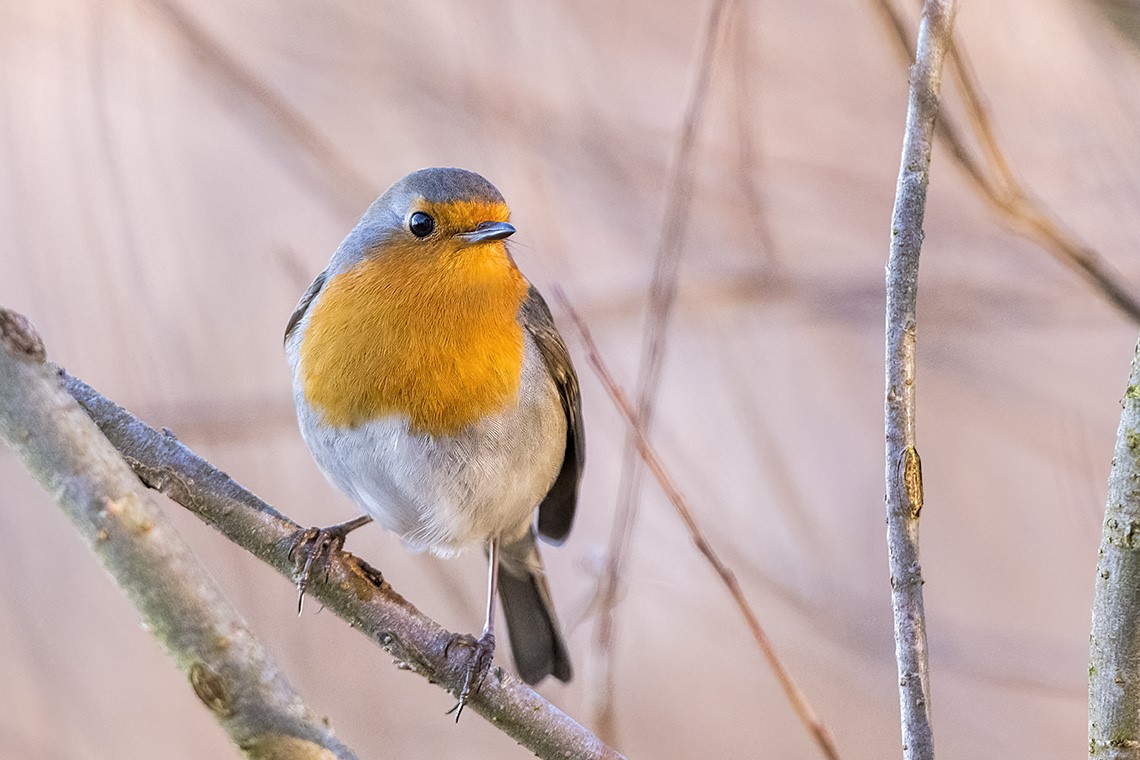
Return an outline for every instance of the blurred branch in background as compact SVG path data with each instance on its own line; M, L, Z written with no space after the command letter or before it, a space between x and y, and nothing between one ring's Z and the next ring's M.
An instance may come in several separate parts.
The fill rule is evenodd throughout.
M0 308L0 432L39 481L58 502L105 568L126 592L146 626L173 659L200 699L247 758L352 760L356 757L307 706L149 495L131 469L62 386L57 370L45 361L43 343L24 318Z
M949 53L951 67L962 95L974 137L987 157L983 163L972 152L951 114L941 113L936 126L939 136L981 197L992 206L1011 229L1035 242L1063 264L1075 270L1104 298L1134 322L1140 323L1140 299L1118 271L1094 249L1071 232L1016 176L996 139L991 117L961 39L955 39ZM902 60L908 65L915 59L905 22L889 0L873 0Z
M1132 44L1134 48L1140 50L1140 0L1088 0L1091 4L1107 17L1125 39Z
M641 430L650 431L665 349L666 335L677 292L680 262L691 207L693 154L714 67L730 9L738 0L714 0L710 8L693 88L686 108L673 168L651 286L637 384L637 416ZM616 511L605 566L600 580L597 601L599 614L596 643L600 657L601 683L594 720L599 736L614 742L617 732L614 698L615 688L615 609L619 601L621 585L639 502L642 473L635 432L631 427L626 434Z
M755 136L760 120L756 112L755 95L759 88L753 79L758 67L751 43L751 5L749 0L737 0L733 8L734 13L731 22L733 54L732 60L734 81L733 106L735 110L737 138L740 164L737 172L741 189L741 198L747 210L753 231L766 267L772 275L780 271L783 263L769 222L762 179L764 175L763 156L757 144Z
M0 400L0 431L23 456L43 484L60 500L102 561L131 596L150 627L188 673L197 693L251 758L333 757L300 752L307 745L332 748L339 759L353 757L303 705L172 529L139 486L139 480L173 499L290 579L296 571L291 552L301 528L185 447L171 433L160 434L74 377L46 363L39 339L9 312L0 312ZM456 638L392 590L377 570L350 554L335 551L327 561L327 573L316 573L307 591L395 657L399 665L455 692L465 673L472 638ZM618 760L622 757L519 680L494 667L470 703L472 709L540 757Z
M334 212L356 218L377 194L377 186L355 166L314 123L288 101L284 95L252 70L196 20L175 0L150 0L147 4L154 8L177 36L201 63L204 69L226 89L236 93L237 108L256 119L258 126L267 126L263 133L285 138L285 147L278 151L285 165L297 165L299 155L307 156L315 166L303 165L299 168L303 176L312 184Z
M1090 641L1089 684L1089 760L1135 760L1140 757L1140 529L1140 429L1140 345L1138 341L1133 359L1119 426L1108 488L1095 586Z
M911 69L906 123L891 228L890 251L886 276L886 365L885 416L886 450L885 462L887 537L899 685L903 754L904 760L930 760L934 757L926 633L922 589L923 582L919 558L919 518L923 503L921 466L916 439L916 324L918 275L931 155L938 115L943 61L951 45L956 0L926 0L919 29L914 63Z
M628 398L607 367L584 319L580 316L561 289L555 288L555 298L575 324L592 368L633 434L638 455L648 467L684 524L697 548L713 568L728 590L755 639L765 659L777 678L794 711L816 741L824 755L831 760L838 760L839 754L831 734L810 705L806 697L776 653L771 641L763 629L756 614L746 599L734 573L716 554L706 538L684 496L669 474L659 456L646 437L645 431Z

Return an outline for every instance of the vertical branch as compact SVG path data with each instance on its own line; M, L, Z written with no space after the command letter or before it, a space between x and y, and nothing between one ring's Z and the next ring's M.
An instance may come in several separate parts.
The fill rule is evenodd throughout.
M651 429L654 406L664 354L666 333L677 293L680 259L690 211L692 190L692 158L708 91L722 27L732 0L713 0L707 24L694 88L687 106L673 171L649 297L649 306L637 385L637 412L640 426L647 431ZM614 611L620 594L620 582L639 502L642 473L634 434L627 430L618 500L605 569L599 584L598 600L600 607L597 642L601 654L604 685L596 718L598 734L606 741L613 742L616 732L613 698L614 688Z
M919 515L922 507L921 465L916 446L915 425L916 315L917 279L932 145L939 104L942 63L950 45L956 0L926 0L918 38L916 59L911 71L907 118L892 221L891 240L886 283L886 397L885 401L887 534L900 695L904 760L927 760L933 756L926 636L918 542Z
M1140 490L1136 487L1140 479L1140 346L1138 342L1131 367L1109 480L1094 597L1090 643L1089 690L1089 760L1137 760L1140 756Z
M936 125L938 137L981 197L995 210L1010 229L1031 240L1086 280L1098 294L1134 322L1140 322L1140 298L1117 270L1095 249L1077 236L1017 177L997 140L993 122L960 38L954 42L948 53L950 65L957 80L970 127L985 156L985 161L978 159L968 147L962 132L948 113L940 114ZM914 56L903 20L889 0L872 0L902 60L909 63Z

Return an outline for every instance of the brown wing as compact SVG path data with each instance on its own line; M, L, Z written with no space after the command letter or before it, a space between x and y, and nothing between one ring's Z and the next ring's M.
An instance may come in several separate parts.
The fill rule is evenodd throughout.
M565 344L557 330L547 304L532 285L520 311L520 321L536 342L560 395L567 422L567 437L564 458L561 469L553 485L539 507L537 528L540 535L553 542L560 543L565 539L571 528L576 508L578 486L585 461L585 445L578 380Z
M306 292L303 295L298 303L287 324L284 336L284 342L287 343L291 335L301 320L314 299L325 283L327 278L327 270L317 276Z

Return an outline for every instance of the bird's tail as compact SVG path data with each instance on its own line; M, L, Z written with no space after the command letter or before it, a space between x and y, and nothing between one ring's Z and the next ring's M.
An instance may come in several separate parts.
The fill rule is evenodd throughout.
M521 539L501 548L498 587L503 607L512 651L519 675L529 684L536 684L549 674L564 682L571 680L572 670L568 653L554 609L533 529Z

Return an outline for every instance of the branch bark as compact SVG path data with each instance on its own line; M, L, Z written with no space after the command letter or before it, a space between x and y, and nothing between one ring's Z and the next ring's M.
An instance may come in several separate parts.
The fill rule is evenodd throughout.
M1108 491L1096 579L1090 641L1089 694L1089 760L1140 760L1140 490L1136 487L1140 479L1140 346L1138 342L1131 367L1108 485Z
M942 64L950 44L956 0L926 0L919 32L915 64L911 69L909 99L901 163L892 218L891 242L886 279L886 388L885 400L887 536L900 696L904 760L929 760L933 755L926 635L919 556L919 518L923 499L920 461L916 445L915 408L917 281L932 146L939 105Z
M63 372L64 384L144 483L166 495L291 580L297 571L289 551L301 527L188 449L169 432L159 433L79 380ZM305 591L396 658L399 667L415 672L455 694L465 672L470 650L392 589L377 570L348 552L334 552L328 563L328 573L315 573ZM478 692L466 705L541 758L619 760L624 757L506 671L494 666Z
M1110 262L1068 228L1046 204L1036 197L1028 186L1018 178L997 141L991 117L960 39L953 42L948 54L974 134L986 157L985 163L975 157L968 147L960 129L949 113L940 114L936 126L938 136L982 199L991 205L1012 230L1036 243L1063 264L1079 274L1105 300L1134 322L1140 323L1140 298ZM911 61L914 57L903 20L889 0L873 0L902 60Z
M56 370L45 361L44 345L23 317L0 308L0 432L78 528L85 541L135 605L144 623L175 661L200 699L247 758L352 760L356 757L306 705L149 495L129 467L60 384Z

